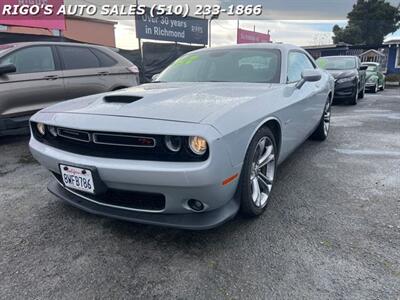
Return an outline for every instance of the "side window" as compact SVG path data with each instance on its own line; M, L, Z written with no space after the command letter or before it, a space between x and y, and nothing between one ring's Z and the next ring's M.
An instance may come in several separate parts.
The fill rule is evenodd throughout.
M90 49L85 47L62 46L58 46L60 51L61 56L64 63L64 68L67 70L81 69L96 68L100 68L100 61Z
M36 46L17 50L10 54L5 57L0 61L0 65L10 64L14 64L17 70L16 73L18 74L29 73L33 73L55 71L56 69L52 51L51 47L47 46Z
M300 52L290 52L288 58L288 63L287 82L289 83L296 82L300 80L301 80L301 74L303 70L310 69L315 69L314 65L306 55Z
M117 61L112 58L111 57L100 50L93 48L89 49L95 54L100 61L101 65L101 67L109 67L113 66L117 64Z

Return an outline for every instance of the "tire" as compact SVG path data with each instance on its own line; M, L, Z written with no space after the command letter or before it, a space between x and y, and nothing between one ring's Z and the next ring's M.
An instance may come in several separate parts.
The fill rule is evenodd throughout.
M278 154L275 137L271 130L267 127L262 127L255 135L250 144L247 151L242 170L240 182L241 200L241 212L248 217L255 217L261 215L265 210L269 202L277 168L277 164ZM257 167L256 161L258 165L262 157L266 158L263 162L266 166ZM258 198L257 195L257 186L258 188Z
M363 99L365 95L365 85L363 89L360 93L359 91L358 98L359 99Z
M380 90L383 91L385 90L385 80L382 84L382 88L381 86Z
M354 94L348 102L351 105L357 105L358 95L359 91L358 93L358 86L356 86Z
M319 125L311 136L311 139L314 140L321 141L325 141L327 138L329 134L331 117L331 103L329 99L328 99L325 105L324 109Z
M372 90L373 93L377 93L379 89L378 88L378 84L377 82Z

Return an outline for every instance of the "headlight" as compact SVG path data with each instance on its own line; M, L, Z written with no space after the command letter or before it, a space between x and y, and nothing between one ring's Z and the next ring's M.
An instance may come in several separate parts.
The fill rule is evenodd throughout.
M208 146L207 141L203 138L198 136L194 136L189 138L189 146L192 152L196 154L197 155L203 155L207 152Z
M178 152L181 150L182 146L182 138L178 136L166 136L165 139L165 144L168 149L173 152Z
M350 77L342 78L338 79L337 82L339 84L347 82L349 82L353 81L356 77L352 76L354 77Z
M36 126L37 129L39 133L43 136L46 134L46 128L45 124L41 123L37 123Z
M376 77L371 77L369 78L368 78L367 82L372 83L376 82L378 78Z

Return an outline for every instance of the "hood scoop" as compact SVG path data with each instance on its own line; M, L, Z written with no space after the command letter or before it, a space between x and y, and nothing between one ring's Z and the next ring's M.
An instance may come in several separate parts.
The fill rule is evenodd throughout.
M111 96L106 96L102 99L107 103L132 103L142 99L144 97L139 96L123 95L109 95Z

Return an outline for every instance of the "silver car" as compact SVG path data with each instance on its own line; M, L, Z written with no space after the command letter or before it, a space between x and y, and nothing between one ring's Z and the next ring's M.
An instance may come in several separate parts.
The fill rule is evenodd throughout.
M130 221L189 229L208 229L219 225L234 217L239 210L250 216L258 216L264 212L269 202L278 165L310 136L317 140L326 140L329 130L334 80L328 73L318 68L312 58L299 47L280 44L257 44L205 49L189 53L180 58L161 73L156 82L121 91L77 99L52 106L34 115L31 120L31 132L30 148L34 157L53 174L55 179L48 187L51 193L79 208L91 213Z
M112 50L105 47L72 43L55 43L34 42L30 43L24 43L0 45L0 135L19 133L24 127L28 128L29 117L35 112L57 102L93 94L101 93L138 85L139 81L138 70L132 63Z

